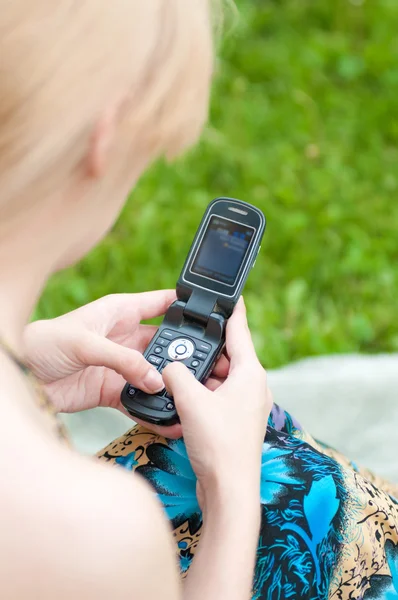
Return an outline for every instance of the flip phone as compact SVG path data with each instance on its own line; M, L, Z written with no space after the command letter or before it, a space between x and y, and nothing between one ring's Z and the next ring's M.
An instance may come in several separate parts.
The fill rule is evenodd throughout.
M177 284L177 301L170 306L160 327L144 353L145 358L161 372L170 362L177 361L182 362L200 382L205 383L224 349L226 324L240 296L251 269L255 265L266 224L265 216L258 208L239 200L227 198L219 198L210 203L199 226ZM171 426L179 421L173 398L165 389L156 395L149 395L127 383L121 393L121 402L132 417L151 423L164 426Z

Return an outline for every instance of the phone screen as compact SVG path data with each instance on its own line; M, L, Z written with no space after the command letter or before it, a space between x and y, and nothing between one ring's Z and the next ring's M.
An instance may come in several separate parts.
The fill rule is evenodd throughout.
M247 225L243 225L231 220L213 215L209 222L193 262L191 269L192 273L203 276L218 282L231 286L235 285L239 272L248 252L250 244L254 237L255 229Z

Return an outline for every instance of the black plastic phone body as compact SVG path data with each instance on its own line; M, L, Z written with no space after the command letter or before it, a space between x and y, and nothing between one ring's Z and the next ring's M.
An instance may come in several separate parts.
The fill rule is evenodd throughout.
M226 324L240 296L251 269L255 263L267 221L262 212L253 206L239 200L227 198L218 198L209 205L200 224L177 284L177 301L170 306L160 327L144 353L145 358L161 372L171 362L177 360L186 365L200 382L205 383L224 349ZM126 383L121 395L121 401L126 410L135 418L158 425L171 426L179 421L173 399L165 390L156 395L149 395Z

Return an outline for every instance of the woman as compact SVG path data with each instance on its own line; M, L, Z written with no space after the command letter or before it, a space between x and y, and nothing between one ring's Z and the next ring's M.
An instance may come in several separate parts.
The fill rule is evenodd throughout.
M119 213L126 196L144 170L160 155L174 156L197 138L206 117L213 58L210 2L203 0L80 0L36 0L7 2L0 14L0 334L1 456L2 478L1 592L2 598L171 599L329 597L376 597L385 588L392 595L397 562L397 502L341 457L315 444L287 414L272 405L264 373L255 354L241 301L226 330L229 360L221 360L206 390L181 365L173 364L164 371L163 380L140 354L155 331L139 322L164 313L175 297L172 291L107 297L53 321L25 325L47 279L54 272L77 261L105 234ZM167 432L174 441L137 426L102 452L97 462L79 456L69 448L54 412L81 410L101 405L119 408L120 389L126 379L151 393L166 385L175 398L182 425ZM183 588L179 585L174 546L186 577ZM173 537L160 504L172 522ZM126 468L109 468L109 461ZM142 477L127 472L135 469Z

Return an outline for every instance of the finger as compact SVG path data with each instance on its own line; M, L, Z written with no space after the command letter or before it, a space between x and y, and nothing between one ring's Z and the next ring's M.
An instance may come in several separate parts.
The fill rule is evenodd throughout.
M160 290L158 291L148 292L137 294L133 294L129 295L139 313L140 320L151 319L165 314L170 306L176 299L176 290Z
M217 390L224 382L225 380L223 379L219 379L214 377L210 377L207 381L205 385L205 386L208 390L213 392Z
M248 325L244 303L240 301L227 325L226 340L226 344L230 358L230 370L223 386L226 393L231 393L236 392L243 397L250 386L258 387L266 385L266 372L262 367L257 357Z
M231 363L231 370L235 368L236 365L252 361L257 361L257 357L248 325L246 314L246 310L242 297L236 306L232 315L228 322L226 332L226 346Z
M130 294L112 294L103 297L74 311L75 316L81 318L86 325L90 325L98 333L106 334L121 321L126 320L134 321L134 325L141 320L154 318L165 314L170 306L176 299L176 291L168 289L149 292ZM70 315L66 315L59 317L60 321L66 318Z
M169 427L155 425L134 418L134 421L148 430L158 435L167 439L178 439L182 438L182 427L179 423Z
M163 379L167 389L173 396L180 417L183 418L185 412L185 408L192 398L202 393L203 393L204 388L184 364L174 362L167 366L163 372Z
M121 413L129 417L133 422L138 424L147 430L167 439L180 439L182 436L182 429L181 424L178 423L169 427L155 425L134 417L120 404L118 408Z
M221 357L215 366L212 373L215 377L225 379L227 376L229 372L230 367L230 363L227 358L223 355Z
M79 339L79 348L75 350L78 357L85 366L102 366L113 370L122 376L126 381L148 393L156 393L164 388L164 384L160 373L151 365L145 360L141 353L135 350L130 349L111 341L106 338L92 334L86 334Z
M158 327L150 325L140 325L137 332L133 337L132 344L128 346L132 348L142 352L146 349L158 330Z

